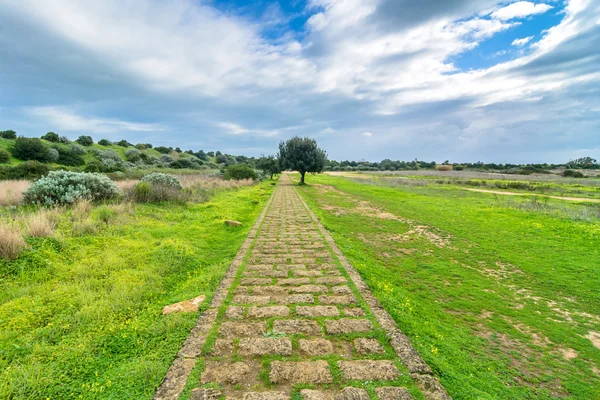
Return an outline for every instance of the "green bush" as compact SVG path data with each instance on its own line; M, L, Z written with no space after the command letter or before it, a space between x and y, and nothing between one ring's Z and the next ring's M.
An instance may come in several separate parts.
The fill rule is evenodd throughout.
M125 140L121 140L121 141L115 143L118 145L122 147L128 147L133 146L132 144Z
M49 162L52 157L47 146L39 139L35 138L30 138L20 137L15 140L15 143L11 151L14 157L21 160L32 160L42 162Z
M6 130L4 131L0 131L0 138L9 139L16 139L16 132L13 130Z
M109 140L105 139L100 139L102 140L98 141L98 144L104 146L110 146L112 144Z
M116 197L122 193L116 184L105 175L95 173L73 172L62 171L52 171L46 176L39 179L32 184L23 194L24 202L32 204L38 204L50 206L62 204L71 204L79 200L88 199L94 201L108 199Z
M78 144L75 144L71 145L71 152L77 155L82 155L86 153L87 152L85 148L82 146Z
M53 132L49 132L47 133L40 138L42 139L51 142L56 143L60 141L59 135Z
M584 178L584 174L578 171L573 170L571 169L567 169L563 172L563 176L565 177L578 178Z
M0 148L0 164L4 163L8 163L10 159L10 154L9 152L5 150Z
M77 145L73 145L70 150L61 147L57 147L56 150L58 151L59 157L57 163L62 165L71 166L80 166L85 165L84 159L73 149L82 148L82 146Z
M58 161L60 156L58 150L54 148L49 148L48 151L48 161L51 162L56 162Z
M147 175L142 178L140 182L146 182L150 183L153 187L160 186L166 187L174 189L181 190L182 186L178 178L170 174L155 172Z
M82 136L78 136L80 137L75 141L81 145L86 146L91 146L94 142L91 136L87 136L83 135Z
M125 156L127 160L131 162L135 162L141 159L141 154L140 150L136 149L130 149L125 152Z
M0 179L12 180L17 179L36 179L41 177L49 172L49 167L43 164L36 161L27 161L16 166L12 167L4 166L6 167L0 167Z
M234 179L232 180L236 180L251 179L256 180L258 177L255 170L247 165L242 164L238 164L227 167L224 175L224 179L229 180Z

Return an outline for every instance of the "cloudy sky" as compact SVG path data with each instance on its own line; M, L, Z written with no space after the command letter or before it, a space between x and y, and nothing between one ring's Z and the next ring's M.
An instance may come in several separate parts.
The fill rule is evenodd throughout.
M282 1L213 0L0 0L0 129L13 129L24 136L39 136L50 130L72 138L85 133L97 139L122 139L191 149L218 150L233 154L257 155L275 153L279 141L297 135L315 137L332 159L418 159L442 161L557 162L588 155L600 159L600 0L499 1L495 0L299 0Z

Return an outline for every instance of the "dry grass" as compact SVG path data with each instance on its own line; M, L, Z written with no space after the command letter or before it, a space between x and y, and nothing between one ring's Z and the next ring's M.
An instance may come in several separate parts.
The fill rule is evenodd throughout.
M139 180L131 179L127 179L125 180L115 181L114 183L124 192L128 191L129 190L139 182Z
M451 165L436 165L436 170L439 171L451 171L453 170L453 166Z
M208 189L213 189L220 188L231 189L246 186L250 186L255 183L252 179L242 180L237 181L233 180L226 181L219 177L213 177L205 175L197 174L199 175L179 175L178 177L183 187L186 188L197 186Z
M26 246L22 233L14 226L3 224L0 227L0 258L15 259L23 250Z
M28 235L34 237L47 237L52 236L58 224L60 216L60 210L56 209L50 210L40 210L37 212L28 216L26 224Z
M0 181L0 206L15 206L22 202L22 193L30 186L30 182L26 180L7 180L3 181Z
M81 200L73 205L71 208L71 219L74 223L74 221L80 221L86 219L90 215L92 208L92 203L88 200Z

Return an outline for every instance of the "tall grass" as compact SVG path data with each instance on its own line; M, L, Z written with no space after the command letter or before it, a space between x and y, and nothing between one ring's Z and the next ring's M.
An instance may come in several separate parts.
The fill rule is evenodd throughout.
M22 200L22 193L30 186L30 182L26 180L7 180L3 181L0 181L0 206L15 206L19 204Z
M26 246L22 233L19 230L15 225L11 225L0 223L0 258L13 259L17 258Z

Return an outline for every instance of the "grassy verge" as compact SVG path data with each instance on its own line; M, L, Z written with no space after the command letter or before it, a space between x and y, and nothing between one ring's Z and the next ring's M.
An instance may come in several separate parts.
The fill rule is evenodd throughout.
M490 195L469 192L456 187L389 187L369 185L339 177L311 176L308 186L299 187L300 192L335 239L338 245L438 376L454 399L545 399L564 398L583 399L600 398L600 347L600 319L600 278L597 268L600 263L600 224L596 221L575 221L567 215L505 206Z
M203 294L207 295L206 305L274 187L269 181L254 186L218 192L210 201L202 204L176 205L171 204L137 205L125 223L108 225L94 233L72 236L69 212L61 218L55 238L28 238L29 249L14 261L0 260L0 398L87 398L142 399L151 397L197 318L199 313L161 315L162 308L166 305ZM225 227L223 219L234 219L244 223L242 228ZM90 218L101 218L97 210L92 210Z

